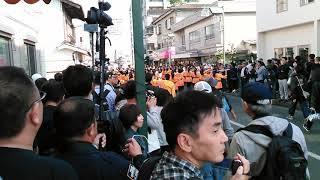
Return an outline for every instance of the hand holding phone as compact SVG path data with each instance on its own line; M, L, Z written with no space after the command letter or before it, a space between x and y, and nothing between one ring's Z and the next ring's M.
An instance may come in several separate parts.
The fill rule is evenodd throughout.
M231 164L231 167L230 168L232 172L232 175L235 175L237 171L240 166L243 166L243 163L239 160L233 160Z

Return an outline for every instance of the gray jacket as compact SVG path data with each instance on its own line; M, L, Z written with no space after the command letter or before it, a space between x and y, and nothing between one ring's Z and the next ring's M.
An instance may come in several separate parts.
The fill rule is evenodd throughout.
M249 160L250 164L250 171L253 176L259 175L263 168L265 164L266 160L266 149L271 141L271 138L261 134L258 134L246 131L238 131L234 136L230 145L229 153L228 154L231 159L238 153L243 155ZM274 135L280 135L284 132L288 125L288 121L284 119L272 116L267 116L260 118L256 119L249 123L249 125L253 124L258 125L264 125L269 126L270 130L272 131ZM304 153L306 160L308 156L307 151L308 153L305 138L300 128L295 125L291 123L293 130L293 135L292 139L299 143ZM307 169L308 176L309 174Z
M157 106L149 109L149 111L147 111L147 122L148 126L152 129L155 129L157 132L160 144L160 146L164 146L168 145L166 138L166 137L163 126L162 120L160 114L163 107Z
M222 108L220 108L221 115L222 121L222 127L228 138L228 140L231 140L234 134L234 130L231 125L229 117L226 111Z

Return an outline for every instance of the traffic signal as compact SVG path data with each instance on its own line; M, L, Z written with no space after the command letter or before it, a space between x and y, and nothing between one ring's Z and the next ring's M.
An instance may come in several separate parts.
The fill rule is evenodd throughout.
M102 27L105 28L109 26L113 25L112 20L112 18L103 11L108 11L111 7L111 5L107 2L99 2L99 9L95 8L96 7L91 7L87 14L86 22L89 24L99 24L101 28Z

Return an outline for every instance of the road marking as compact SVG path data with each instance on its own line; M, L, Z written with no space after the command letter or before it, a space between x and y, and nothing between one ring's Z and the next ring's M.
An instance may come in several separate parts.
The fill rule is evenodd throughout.
M308 150L308 155L313 158L317 160L320 160L320 155L318 155L309 151ZM245 126L239 123L233 121L229 121L232 122L230 123L237 126L241 128L245 127Z

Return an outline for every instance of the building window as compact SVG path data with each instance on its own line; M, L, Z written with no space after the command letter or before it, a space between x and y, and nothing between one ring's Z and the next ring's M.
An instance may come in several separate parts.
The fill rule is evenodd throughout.
M300 0L300 4L301 6L306 5L310 3L314 2L314 0Z
M10 39L5 37L0 36L0 66L7 66L11 65L11 55L10 51L11 53Z
M154 51L155 49L155 44L153 43L148 43L147 46L147 50L150 51Z
M171 19L167 19L165 22L165 25L166 29L170 30L171 29L170 20Z
M214 25L212 24L213 25L206 26L205 29L205 39L207 40L215 38L214 37Z
M66 41L72 44L75 44L76 39L75 38L74 26L73 26L71 18L67 15L65 14L65 40Z
M308 56L310 52L308 51L310 51L310 47L307 45L303 45L305 46L298 46L298 54L302 59L307 60L308 58Z
M284 53L283 48L275 48L274 51L274 57L278 59L282 59L280 58L284 57L285 54Z
M36 73L37 72L36 59L36 49L34 43L30 42L25 42L24 45L24 52L22 60L22 66L25 70L27 74L31 75Z
M171 26L175 23L174 18L175 17L170 17L170 24Z
M285 49L285 53L286 57L290 60L292 60L294 56L294 51L292 47L288 47L286 48Z
M288 9L288 0L277 0L277 12L279 13L285 11L289 10Z
M189 39L190 43L195 43L200 42L200 31L198 30L194 31L189 33Z
M185 45L185 35L182 35L182 40L181 38L182 42L182 45Z
M153 26L150 26L146 27L146 34L152 34L150 35L154 34L154 27Z
M162 33L162 31L161 24L158 24L157 29L157 33L158 35Z

